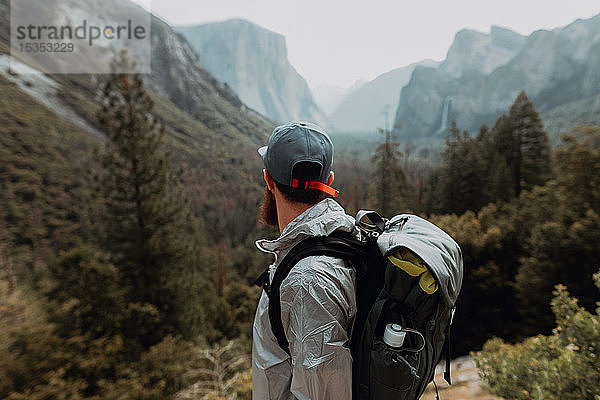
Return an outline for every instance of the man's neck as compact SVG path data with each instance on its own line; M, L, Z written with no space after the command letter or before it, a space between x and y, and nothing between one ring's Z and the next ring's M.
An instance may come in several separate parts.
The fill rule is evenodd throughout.
M292 221L308 209L314 205L310 204L292 202L288 201L283 198L279 198L277 201L277 207L278 221L280 232L281 234L286 226Z

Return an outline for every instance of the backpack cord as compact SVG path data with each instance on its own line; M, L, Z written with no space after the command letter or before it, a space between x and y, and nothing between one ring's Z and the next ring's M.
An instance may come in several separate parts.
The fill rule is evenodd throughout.
M439 400L439 394L437 385L435 381L436 380L432 380L433 383L435 388L436 394L436 400Z
M446 366L444 374L444 378L450 386L452 384L451 381L451 375L450 371L451 367L450 358L450 330L451 322L447 325L446 332L446 338L445 342L444 347L446 362Z

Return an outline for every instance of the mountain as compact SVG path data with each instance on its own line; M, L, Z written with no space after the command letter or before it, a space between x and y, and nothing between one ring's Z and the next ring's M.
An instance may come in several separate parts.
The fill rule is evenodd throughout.
M184 36L200 58L201 63L204 68L235 91L243 102L258 112L278 122L302 119L309 120L326 125L326 119L315 103L307 83L288 61L285 39L282 35L270 31L245 20L235 19L228 21L176 28L177 32Z
M178 35L168 24L153 16L152 23L152 71L148 80L149 85L160 95L174 103L177 107L203 123L213 130L213 134L222 135L222 130L223 125L231 128L256 143L261 143L270 132L273 123L255 111L247 107L232 89L217 79L201 65L197 55L187 42Z
M315 100L319 108L327 115L332 114L338 106L344 99L348 95L363 86L368 81L362 80L356 80L354 84L349 88L345 88L333 85L323 84L320 85L311 89Z
M273 122L249 108L241 101L233 90L218 80L202 67L196 54L186 40L182 38L163 20L151 15L151 73L143 75L147 87L155 98L155 110L170 131L183 134L193 140L222 142L223 146L232 144L231 139L237 145L246 146L254 151L254 147L265 142L273 126ZM54 88L52 93L47 92L49 101L43 102L44 96L38 96L38 100L58 114L68 114L86 121L91 127L96 125L94 112L97 108L95 94L103 75L71 75L67 74L47 75L31 70L34 75L19 77L19 73L10 73L6 64L0 72L10 80L30 80L32 76ZM148 12L131 1L105 0L102 7L115 10L133 19ZM53 0L53 8L69 8L71 15L95 15L94 7L89 7L89 2L73 2L66 0ZM0 19L0 53L9 58L8 30L10 13L3 13ZM57 15L54 9L46 9L47 16ZM8 0L0 0L0 6L8 7ZM35 91L36 84L34 80L29 87L29 91ZM24 96L33 95L22 89Z
M488 74L498 67L503 65L510 61L523 46L527 38L508 29L492 25L490 34L486 34L472 30L465 29L458 32L447 54L446 58L441 64L439 70L448 75L457 78L471 74Z
M65 225L78 226L78 212L86 201L77 194L89 186L90 172L98 166L92 150L105 140L96 118L99 88L106 76L89 74L44 74L31 67L11 59L9 40L9 0L0 0L0 152L0 188L4 205L0 210L0 222L9 221L8 229L17 246L29 246L32 241L22 236L27 231L32 207L41 208L39 220L47 229L42 230L41 241L50 242ZM256 225L254 211L262 196L262 163L256 152L257 146L265 145L274 123L247 107L229 87L219 81L201 66L196 55L187 42L162 20L152 16L152 73L142 76L154 103L153 113L165 128L164 147L171 152L174 165L183 168L186 192L190 196L194 209L205 225L211 227L211 232L235 232L240 236ZM145 11L132 2L120 0L105 0L102 5L132 16ZM84 7L91 2L59 0L63 7L69 7L74 14L89 15L95 11ZM26 210L17 214L13 210Z
M526 38L505 28L493 27L489 34L466 30L460 31L439 68L416 67L408 84L402 89L395 119L396 133L402 138L440 141L445 135L451 121L456 120L460 129L476 132L483 123L491 125L501 113L506 112L520 91L525 90L539 112L550 117L564 116L564 112L551 112L556 106L565 109L565 105L595 97L600 91L600 15L586 20L578 20L567 26L549 31L540 29ZM544 120L547 126L566 127L558 121ZM586 113L593 112L592 101L585 101L578 104L590 105ZM557 136L558 132L550 132L552 136Z
M430 60L426 60L404 67L398 68L383 74L347 94L330 116L332 125L339 131L373 131L377 128L384 128L385 114L388 109L392 114L398 105L400 91L408 82L414 69L419 66L435 67L440 63Z

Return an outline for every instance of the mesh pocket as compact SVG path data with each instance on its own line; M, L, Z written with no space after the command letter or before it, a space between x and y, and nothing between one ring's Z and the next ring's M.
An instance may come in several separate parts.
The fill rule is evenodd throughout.
M392 349L381 341L376 340L371 351L370 375L371 379L371 398L378 399L402 399L401 394L409 391L418 378L419 357L418 353L406 353Z

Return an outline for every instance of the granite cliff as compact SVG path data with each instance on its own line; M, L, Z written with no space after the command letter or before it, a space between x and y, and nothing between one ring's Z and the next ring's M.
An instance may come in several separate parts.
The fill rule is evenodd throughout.
M219 80L235 91L243 102L258 112L278 122L301 119L310 120L327 126L326 119L315 103L307 83L288 61L286 44L284 37L245 20L235 19L222 22L175 28L186 39L199 57L202 66Z

